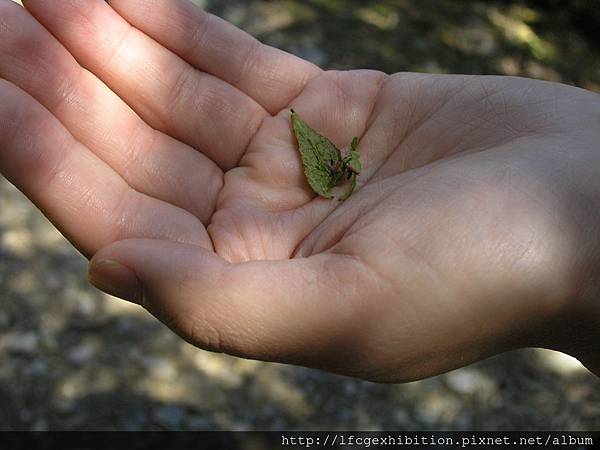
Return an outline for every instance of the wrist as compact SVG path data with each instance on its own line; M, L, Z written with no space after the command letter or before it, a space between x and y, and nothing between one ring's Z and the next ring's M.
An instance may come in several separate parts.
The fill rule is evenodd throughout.
M595 279L590 283L591 287L586 288L576 302L571 320L572 324L571 326L572 332L570 337L565 337L565 353L568 353L580 360L587 368L598 376L600 375L600 280Z
M586 245L581 245L579 249L579 269L574 288L575 293L569 303L568 322L569 320L568 334L562 337L561 345L565 352L577 358L592 372L600 377L600 218L597 207L590 207L589 202L582 201L577 203L587 206L583 209L578 219L585 225L581 228L580 239ZM600 186L588 186L582 198L593 199L594 204L600 204Z
M560 351L576 358L587 368L596 375L600 377L600 286L594 287L599 279L581 289L577 297L570 299L569 305L564 310L557 313L544 327L544 336L541 337L542 347Z
M561 180L560 185L568 188L564 194L565 214L562 228L563 234L569 243L555 261L557 265L564 263L562 280L567 288L558 303L559 307L555 309L544 328L544 334L541 340L542 346L568 354L580 360L591 371L600 377L600 216L598 206L600 202L600 184L588 175L590 170L595 170L599 167L600 161L596 146L590 142L578 156L579 160L588 162L584 170L578 164L567 179ZM600 135L595 132L596 142Z

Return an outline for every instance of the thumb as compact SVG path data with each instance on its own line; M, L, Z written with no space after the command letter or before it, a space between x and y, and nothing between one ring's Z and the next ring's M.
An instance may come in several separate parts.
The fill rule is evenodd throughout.
M159 240L137 239L116 242L99 251L90 262L89 275L91 283L105 292L140 304L185 339L201 348L250 358L322 367L336 366L351 353L356 357L354 345L357 328L364 326L365 319L356 287L364 270L355 259L344 255L324 254L290 260L274 261L256 261L233 264L227 262L212 252L196 246Z

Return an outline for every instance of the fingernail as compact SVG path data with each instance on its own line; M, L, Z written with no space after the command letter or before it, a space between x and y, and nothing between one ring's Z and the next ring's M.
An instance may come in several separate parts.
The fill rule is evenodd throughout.
M91 284L108 294L127 300L131 302L140 304L141 283L133 271L119 263L111 260L92 261L88 271L88 278Z

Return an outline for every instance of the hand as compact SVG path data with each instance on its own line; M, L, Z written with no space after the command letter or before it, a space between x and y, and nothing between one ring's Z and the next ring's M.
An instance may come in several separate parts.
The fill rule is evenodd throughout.
M22 190L91 262L90 280L108 292L141 304L186 339L202 348L253 358L306 365L378 381L409 381L449 370L505 350L525 346L545 346L569 352L595 370L600 370L597 343L600 326L598 275L600 182L595 181L600 164L599 141L600 98L595 94L561 85L515 78L408 74L387 75L372 71L324 72L303 60L262 45L238 29L182 0L111 0L111 8L101 0L23 1L31 16L7 0L0 0L0 171ZM362 136L359 150L364 168L357 191L344 203L315 198L306 182L288 118L293 107L315 128L346 149L354 136Z

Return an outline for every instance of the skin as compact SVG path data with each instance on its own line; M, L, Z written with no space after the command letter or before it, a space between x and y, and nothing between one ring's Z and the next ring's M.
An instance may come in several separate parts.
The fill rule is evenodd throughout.
M370 71L327 72L293 56L265 46L229 24L181 0L93 0L24 0L25 10L7 0L0 1L0 172L24 192L91 262L90 280L101 289L144 306L188 341L200 347L246 357L311 366L376 381L402 382L434 375L513 348L536 346L558 349L581 359L590 369L600 374L600 263L600 98L597 94L558 84L507 77L454 76L402 73L391 75ZM355 193L345 203L316 198L306 182L288 118L292 107L341 148L349 148L352 137L359 136L362 170Z

